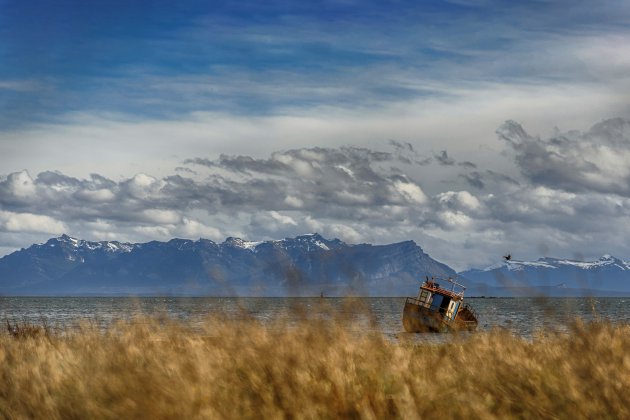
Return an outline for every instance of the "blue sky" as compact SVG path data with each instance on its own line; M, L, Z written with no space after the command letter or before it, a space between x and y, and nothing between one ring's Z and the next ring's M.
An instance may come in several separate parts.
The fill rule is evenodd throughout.
M630 258L630 243L596 223L585 225L584 220L610 219L630 227L625 159L628 140L624 122L630 115L630 9L623 1L394 1L250 2L66 1L0 1L0 254L63 232L90 239L146 240L205 236L217 240L229 235L259 240L314 231L352 241L386 242L415 239L431 254L459 268L490 263L507 248L522 257L616 254ZM185 207L169 199L168 195L189 201ZM558 169L552 171L530 163L534 160Z
M467 2L351 2L216 2L88 1L35 2L3 2L0 77L6 81L0 95L4 104L1 123L6 127L54 119L70 111L115 112L135 117L174 118L195 111L217 110L246 114L267 114L283 108L322 106L365 107L430 95L449 95L449 85L461 86L470 83L538 83L588 81L598 78L570 57L551 57L557 44L584 37L626 32L630 13L622 3L598 2L596 8L588 2Z

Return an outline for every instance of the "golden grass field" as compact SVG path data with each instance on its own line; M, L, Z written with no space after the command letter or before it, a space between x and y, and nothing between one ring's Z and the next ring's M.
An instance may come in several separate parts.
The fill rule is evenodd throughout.
M0 335L0 415L5 418L87 419L100 418L185 418L298 418L317 419L348 418L457 418L461 419L548 418L630 418L630 326L576 322L569 331L540 334L528 341L499 330L456 337L439 344L418 344L418 340L393 340L374 333L357 333L342 316L329 320L303 318L299 323L265 325L253 320L207 319L201 327L176 322L162 316L114 324L106 330L88 326L53 334L37 326L22 326Z

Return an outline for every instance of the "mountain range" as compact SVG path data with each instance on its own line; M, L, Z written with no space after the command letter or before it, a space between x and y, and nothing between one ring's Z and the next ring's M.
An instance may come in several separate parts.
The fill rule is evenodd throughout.
M595 261L587 262L567 259L547 258L541 258L535 261L524 261L506 260L484 269L474 269L459 273L460 277L465 279L470 286L469 293L478 296L618 296L630 296L630 264L610 255L605 255Z
M156 241L136 244L116 242L92 242L73 238L66 235L15 252L0 259L0 295L214 295L247 296L318 296L322 293L327 296L357 295L380 296L399 296L416 293L418 285L417 279L427 275L446 277L457 275L453 269L432 259L413 240L387 245L347 244L337 239L328 240L316 233L276 241L254 242L228 237L222 244L203 239L195 240L173 239L167 242Z
M467 296L609 296L630 295L630 264L608 254L593 262L546 258L530 261L506 260L484 269L473 269L458 273L446 265L431 258L413 240L386 245L348 244L338 239L329 240L316 233L281 240L254 242L232 237L220 243L204 239L195 240L173 239L167 242L123 243L116 241L91 242L63 235L18 251L0 258L0 295L17 296L114 296L118 295L247 296L337 296L351 295L372 296L403 296L416 294L419 283L425 276L456 277L467 286Z

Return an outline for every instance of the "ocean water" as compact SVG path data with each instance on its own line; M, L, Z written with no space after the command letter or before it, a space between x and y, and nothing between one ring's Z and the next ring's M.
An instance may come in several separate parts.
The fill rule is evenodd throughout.
M212 297L200 298L154 297L135 298L115 297L0 297L0 321L5 325L6 321L44 324L55 329L71 328L81 322L89 322L104 327L117 320L147 315L160 315L191 323L201 323L209 316L218 316L234 319L253 318L269 325L281 318L292 322L300 319L306 314L313 317L329 317L331 313L342 314L344 318L356 321L348 323L348 327L363 331L377 331L395 339L405 339L413 336L413 340L442 340L435 334L408 334L403 331L401 320L405 298L356 298L352 300L341 298L227 298ZM537 332L543 330L563 330L577 318L587 321L594 320L606 320L616 323L630 323L630 298L467 298L467 302L475 309L479 317L479 331L502 328L522 337L530 338Z

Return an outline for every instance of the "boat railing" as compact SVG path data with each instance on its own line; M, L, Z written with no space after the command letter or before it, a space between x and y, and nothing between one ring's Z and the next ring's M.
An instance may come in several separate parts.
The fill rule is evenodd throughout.
M445 293L445 294L458 297L463 298L466 288L465 286L457 282L451 278L441 278L433 277L429 278L428 275L423 283L422 287L427 288L435 292ZM440 286L436 281L447 281L451 286L450 290L444 288Z
M464 303L463 307L461 308L468 310L474 317L474 318L478 320L479 318L477 312L473 309L474 308L467 303Z

